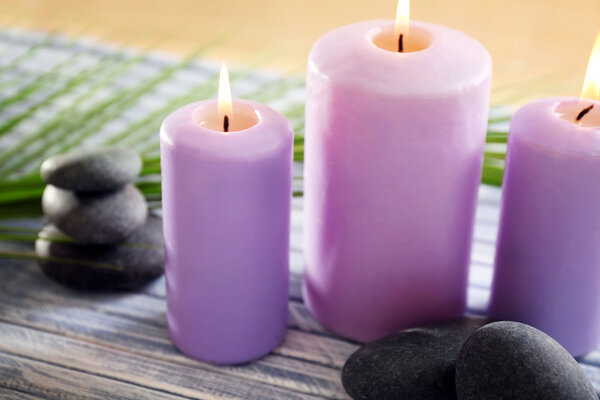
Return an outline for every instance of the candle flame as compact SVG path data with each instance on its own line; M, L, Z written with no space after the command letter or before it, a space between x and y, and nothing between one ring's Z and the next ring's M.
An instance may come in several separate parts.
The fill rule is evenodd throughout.
M218 96L218 116L220 120L224 121L224 131L227 131L226 126L228 126L233 114L232 100L230 83L228 71L226 63L222 63L220 73Z
M600 99L600 31L596 38L588 66L581 98Z
M409 24L410 4L410 0L398 0L397 10L396 15L396 20L394 32L395 37L399 37L401 35L407 36L409 31Z

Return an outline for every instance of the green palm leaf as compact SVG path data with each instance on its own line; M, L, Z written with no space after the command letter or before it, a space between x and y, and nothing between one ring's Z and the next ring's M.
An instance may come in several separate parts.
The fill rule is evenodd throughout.
M136 149L143 157L142 180L136 184L154 206L160 206L160 160L158 156L158 130L161 122L171 111L189 102L215 96L217 88L216 67L196 60L200 55L215 45L216 39L200 45L198 50L180 62L168 62L147 52L131 54L123 49L102 52L92 46L88 49L78 41L62 42L51 35L32 44L9 62L0 66L0 86L10 83L19 87L8 95L0 97L0 218L40 215L40 198L45 186L38 173L39 166L45 157L71 150L82 145L121 145ZM303 80L297 77L273 77L248 67L233 70L231 76L234 88L251 86L238 96L275 106L290 120L296 133L294 141L294 159L301 162L304 157L304 117ZM482 179L485 184L500 185L502 181L503 165L508 134L504 126L510 117L510 113L496 114L490 120ZM46 51L54 48L69 52L69 56L49 69L33 72L23 81L3 81L3 77L27 65L31 65L42 50ZM78 58L96 55L96 62L73 75L68 73L69 65ZM151 106L139 106L163 96L164 88L176 87L175 93ZM146 68L155 70L143 79L132 79L139 69ZM4 239L28 238L25 233L5 233ZM203 76L192 83L182 83L182 79L196 74ZM120 126L109 133L103 133L106 128L115 124ZM10 40L0 32L0 52L2 42ZM298 189L293 195L301 196L302 192ZM143 112L127 113L142 108ZM302 184L300 176L296 183ZM44 113L50 117L41 118Z

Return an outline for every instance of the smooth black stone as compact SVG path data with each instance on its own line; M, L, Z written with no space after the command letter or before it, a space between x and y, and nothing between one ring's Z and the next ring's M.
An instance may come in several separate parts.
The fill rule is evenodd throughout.
M42 205L44 213L50 222L57 226L63 232L81 242L89 244L111 244L121 242L128 238L131 234L145 222L147 215L147 206L144 198L140 191L133 185L128 185L116 191L101 193L73 192L61 189L51 185L47 185L42 198Z
M456 371L456 383L459 400L531 399L542 400L598 400L593 386L575 359L559 344L548 335L530 326L520 323L503 321L486 325L475 332L464 345L459 355Z
M35 245L38 256L50 259L39 261L39 266L46 275L59 282L74 289L94 291L105 290L130 290L138 288L161 276L164 271L164 257L162 227L162 219L156 216L149 216L146 223L133 234L126 243L114 245L88 245L74 242L52 225L48 225L40 232L40 236ZM121 270L112 269L108 266L120 267Z
M461 347L471 334L491 320L484 318L464 317L398 332L364 346L350 356L343 368L342 381L344 388L353 399L362 400L374 399L381 400L393 399L412 400L437 400L456 399L455 382L455 362Z
M119 147L108 147L104 148L80 149L70 153L53 156L44 161L41 167L41 175L45 182L64 189L76 191L108 191L117 189L133 181L141 171L142 163L140 156L134 151Z

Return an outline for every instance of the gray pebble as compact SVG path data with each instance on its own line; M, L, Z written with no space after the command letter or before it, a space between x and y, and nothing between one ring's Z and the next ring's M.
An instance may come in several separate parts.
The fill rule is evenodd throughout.
M57 226L63 232L81 242L91 244L111 244L123 241L145 222L147 215L147 207L145 199L139 190L134 185L128 185L116 191L101 193L73 192L61 189L48 184L42 196L42 205L44 213L50 222Z
M70 153L53 156L44 161L41 167L41 175L45 182L64 189L79 191L107 191L114 190L131 182L137 177L141 170L142 162L139 154L129 149L118 147L107 147L105 148L79 149Z
M376 399L381 400L393 399L412 400L437 400L456 399L455 380L455 362L462 346L469 336L480 327L492 321L484 318L464 317L398 332L364 346L354 353L345 363L342 373L342 381L345 389L352 398L358 400Z
M40 233L40 237L36 242L36 253L41 257L53 259L39 261L40 267L45 274L57 281L72 288L82 290L121 290L134 289L142 286L162 275L164 271L164 257L162 227L162 219L155 216L149 216L145 224L133 233L127 242L115 245L86 245L75 242L52 225L47 225ZM120 267L120 270L111 269L109 266Z
M576 360L559 344L548 335L530 326L520 323L503 321L486 325L475 332L464 345L458 357L456 372L456 383L459 400L508 400L512 399L517 400L598 400L593 386Z

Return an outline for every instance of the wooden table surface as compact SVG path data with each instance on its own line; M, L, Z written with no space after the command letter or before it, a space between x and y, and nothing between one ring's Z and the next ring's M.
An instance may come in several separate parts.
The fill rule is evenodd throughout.
M177 351L169 339L166 327L164 280L160 280L143 293L98 295L74 293L45 278L32 262L2 261L0 280L5 288L0 294L0 399L126 399L239 399L252 400L346 398L340 383L340 369L347 357L356 349L357 345L338 339L314 321L301 301L299 274L292 275L289 328L285 344L264 358L241 366L221 367L189 359Z
M0 22L44 29L54 28L77 33L86 24L86 33L116 42L131 40L140 44L147 44L157 39L162 39L158 46L163 49L181 52L191 51L200 42L225 33L227 38L208 56L233 62L241 62L257 55L265 57L265 65L289 72L303 73L309 49L318 37L337 26L366 19L391 18L395 15L396 0L304 0L298 1L276 0L55 0L0 0ZM411 18L447 25L465 32L479 40L488 48L494 59L493 103L521 103L530 98L552 95L579 95L594 38L600 27L600 0L412 0Z
M221 367L192 360L179 353L170 341L166 327L164 279L160 279L140 293L100 294L85 294L66 289L45 277L33 262L0 260L0 280L4 289L0 292L0 399L166 399L233 399L256 400L281 399L347 399L340 380L340 370L348 356L358 348L357 344L349 342L328 331L315 321L303 303L301 295L302 245L302 199L296 198L293 205L290 260L292 270L290 291L288 332L285 342L270 354L254 362L238 366ZM480 191L472 256L468 300L470 313L483 314L489 295L499 207L500 189L483 186ZM579 361L598 389L600 385L600 352L595 351ZM41 220L17 222L31 227L41 225Z
M169 339L165 313L165 287L163 277L139 293L93 294L76 292L66 289L44 276L33 261L0 260L0 279L3 289L0 293L0 398L5 399L218 399L264 400L269 399L348 399L341 385L340 371L347 357L359 347L329 332L316 322L302 302L301 290L302 252L302 198L295 198L293 203L290 260L292 270L289 306L289 320L286 340L280 347L262 359L240 366L220 367L190 359L178 352ZM471 313L482 313L489 294L495 230L498 218L499 188L482 187L472 262L469 308ZM38 219L13 222L17 226L40 227L44 221ZM15 249L24 246L15 244Z

